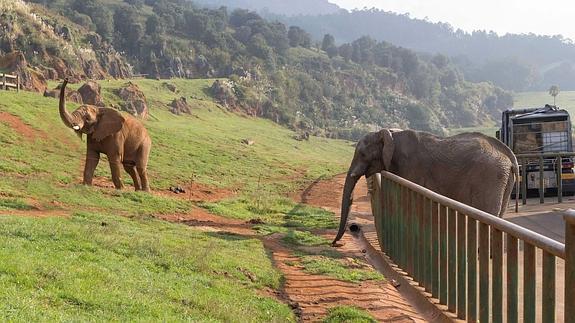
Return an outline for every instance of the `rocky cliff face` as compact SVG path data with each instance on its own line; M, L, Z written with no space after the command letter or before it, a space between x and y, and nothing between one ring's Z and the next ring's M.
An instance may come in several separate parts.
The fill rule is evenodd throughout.
M46 90L45 80L58 80L67 77L73 82L78 82L83 79L126 78L132 76L132 69L125 58L121 55L109 44L102 40L100 36L47 11L37 12L37 8L29 5L23 1L15 0L9 3L0 3L0 68L5 72L19 74L25 89L41 92Z

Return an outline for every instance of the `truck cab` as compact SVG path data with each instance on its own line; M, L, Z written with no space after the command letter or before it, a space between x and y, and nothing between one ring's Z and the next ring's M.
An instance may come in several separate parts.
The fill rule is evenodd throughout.
M526 179L520 177L520 181L527 180L527 192L540 189L540 158L533 156L546 154L543 160L543 185L546 194L552 194L557 191L557 167L561 167L562 190L564 195L575 195L575 174L573 169L574 165L572 157L562 157L560 166L557 157L548 155L555 154L568 154L573 152L572 129L569 112L552 105L546 105L542 108L508 109L502 113L502 126L496 134L497 138L510 147L517 156L520 164L520 174L526 174ZM522 158L521 155L530 155L530 158ZM522 167L527 167L524 173ZM527 162L523 165L522 160Z

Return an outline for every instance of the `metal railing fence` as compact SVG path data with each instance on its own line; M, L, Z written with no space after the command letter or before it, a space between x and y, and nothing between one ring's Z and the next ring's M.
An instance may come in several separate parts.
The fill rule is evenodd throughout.
M381 250L416 282L459 318L474 322L502 322L505 314L507 322L516 322L521 318L526 322L556 322L558 306L556 301L557 289L564 287L556 283L556 267L557 257L567 260L565 266L565 310L558 310L565 313L565 322L575 322L575 210L567 213L567 247L563 244L500 218L443 196L388 172L382 172L371 177L371 200L376 229ZM542 252L542 273L536 271L536 256ZM541 276L540 299L536 299L537 273ZM541 317L536 317L536 309L539 305Z

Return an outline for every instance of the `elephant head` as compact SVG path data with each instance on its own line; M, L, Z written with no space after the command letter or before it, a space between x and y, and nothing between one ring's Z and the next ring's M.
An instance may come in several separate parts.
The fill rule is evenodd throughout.
M60 93L59 110L61 119L66 126L73 129L80 138L84 134L91 134L92 138L98 141L119 131L122 127L125 121L124 117L116 110L108 108L101 108L90 105L83 105L71 113L66 110L65 96L65 88L69 80L65 79L61 87Z
M338 233L333 242L334 245L344 234L353 199L352 198L355 186L359 179L363 176L369 177L381 171L390 169L393 153L395 148L392 133L387 128L383 130L367 134L357 143L354 156L348 171L344 186L342 199L340 225Z

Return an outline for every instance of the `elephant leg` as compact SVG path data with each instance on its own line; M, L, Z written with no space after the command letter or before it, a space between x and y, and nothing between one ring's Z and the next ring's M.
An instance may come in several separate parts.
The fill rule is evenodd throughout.
M101 155L97 152L89 149L87 149L83 179L83 184L91 186L94 174L94 172L99 162L100 156Z
M123 189L123 186L121 178L121 166L122 164L120 159L119 156L115 157L108 156L109 162L110 167L112 176L112 180L116 189Z
M149 183L147 175L147 166L148 160L151 144L148 143L142 146L139 151L138 156L136 160L136 168L141 181L141 189L147 192L151 192L150 191Z
M123 162L124 169L131 177L133 181L136 192L142 189L141 186L140 179L136 171L136 167L133 163L129 163Z

